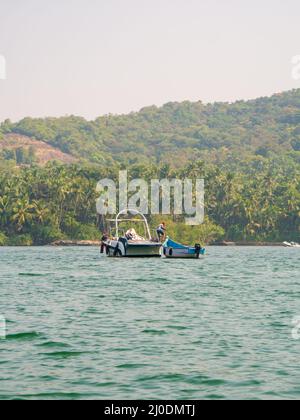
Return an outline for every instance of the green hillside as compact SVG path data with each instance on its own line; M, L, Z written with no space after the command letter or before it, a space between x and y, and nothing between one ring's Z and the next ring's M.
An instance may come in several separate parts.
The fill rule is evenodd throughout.
M182 219L174 216L166 217L169 234L176 239L189 243L197 242L208 243L216 240L277 241L289 240L300 241L300 89L267 98L231 104L171 103L160 108L150 107L129 115L117 116L105 116L89 122L79 117L36 119L27 118L15 124L7 121L1 125L0 138L0 245L45 244L57 239L94 239L99 237L99 226L95 215L96 183L103 178L116 178L120 168L128 169L130 178L188 178L204 177L206 184L206 220L204 225L194 228L185 226ZM154 229L160 219L151 217L151 224Z
M46 142L65 153L96 163L110 162L112 159L120 162L131 163L144 161L157 163L166 162L178 166L185 165L190 159L203 158L213 161L232 161L241 156L265 156L300 151L300 89L268 97L246 102L242 101L233 104L219 103L205 105L200 102L169 103L160 108L154 107L143 108L140 112L119 116L111 115L100 117L93 121L87 121L83 118L74 116L59 118L33 119L27 118L15 124L7 121L0 126L2 134L13 133L26 136Z

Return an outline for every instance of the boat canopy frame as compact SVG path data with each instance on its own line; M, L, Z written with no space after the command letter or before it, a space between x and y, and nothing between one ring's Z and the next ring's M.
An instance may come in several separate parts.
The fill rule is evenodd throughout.
M144 223L145 227L146 227L146 231L148 235L148 239L150 240L152 239L150 230L149 225L147 219L144 214L143 214L137 210L128 208L123 210L118 213L115 219L111 220L111 221L115 223L116 235L118 238L119 236L119 225L124 222ZM127 214L131 214L134 216L139 216L143 219L136 219L128 218L126 219L120 217L124 215L129 215Z

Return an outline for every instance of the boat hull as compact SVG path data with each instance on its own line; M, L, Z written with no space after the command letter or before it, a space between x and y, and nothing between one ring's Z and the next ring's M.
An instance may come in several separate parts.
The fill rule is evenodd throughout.
M184 249L182 250L177 249L175 250L171 248L164 248L164 254L165 258L172 259L198 259L203 257L204 256L200 254L195 251L194 249L189 251L189 250Z
M164 244L163 245L163 252L165 257L168 258L175 258L180 259L178 258L191 259L198 259L205 255L205 249L200 246L202 245L198 244L197 244L193 247L186 246L179 243L177 243L173 241L168 237Z
M117 241L109 241L105 243L106 248L106 252L109 257L113 257L117 258L121 257L126 258L160 258L162 254L161 250L162 246L160 243L143 242L131 243L123 239Z
M292 242L293 243L285 242L284 241L283 246L290 248L300 248L300 244Z

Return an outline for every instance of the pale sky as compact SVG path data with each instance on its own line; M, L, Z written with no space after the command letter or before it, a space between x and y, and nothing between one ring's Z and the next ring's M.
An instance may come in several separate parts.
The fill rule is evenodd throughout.
M294 88L300 88L300 81L292 78L292 57L300 54L300 0L50 0L0 0L0 56L4 56L6 61L6 80L0 80L0 121L9 118L15 121L27 116L38 117L75 114L91 119L106 113L127 113L151 105L161 105L167 102L188 100L208 102L255 98Z

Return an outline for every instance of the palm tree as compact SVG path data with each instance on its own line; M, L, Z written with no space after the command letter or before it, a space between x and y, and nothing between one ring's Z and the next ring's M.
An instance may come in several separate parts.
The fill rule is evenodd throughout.
M26 224L32 220L34 216L33 211L35 208L35 206L29 203L30 202L26 199L21 199L16 202L16 203L12 210L13 214L10 219L16 224L18 233L19 232L21 232Z
M48 207L41 203L36 201L33 201L33 210L34 208L33 219L35 219L36 220L38 224L43 224L49 216L50 214Z

